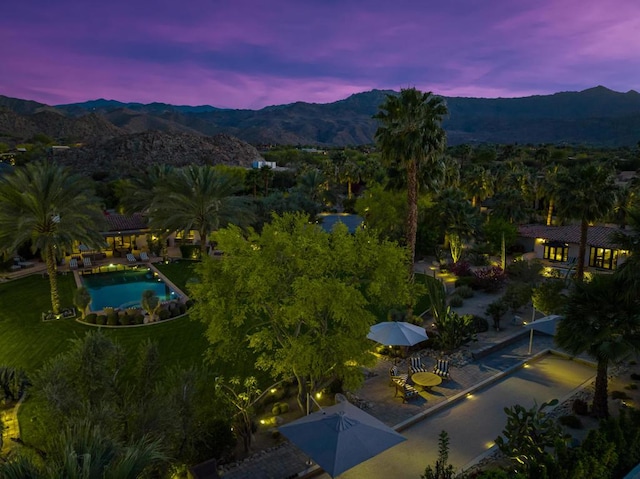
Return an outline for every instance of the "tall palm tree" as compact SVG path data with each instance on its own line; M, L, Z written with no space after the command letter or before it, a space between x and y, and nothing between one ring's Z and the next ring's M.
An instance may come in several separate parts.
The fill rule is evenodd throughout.
M249 200L235 194L243 190L243 186L239 180L220 171L209 165L203 166L191 166L175 170L172 174L166 177L154 190L154 198L149 209L149 223L152 228L162 231L184 231L197 230L200 236L200 250L202 255L206 255L207 241L210 233L229 224L243 226L252 221L253 215Z
M147 169L145 174L141 174L129 179L119 181L116 188L122 206L125 212L130 214L144 212L148 210L154 198L154 189L173 173L173 166L164 164L154 164Z
M42 259L46 264L50 285L52 311L57 314L60 310L60 302L57 281L57 260L73 247L74 243L79 242L100 249L105 243L100 231L104 224L104 218L99 201L93 194L90 181L72 173L62 166L47 162L36 162L17 169L0 178L0 247L11 254L20 246L29 242L34 253L39 251Z
M625 300L624 294L613 275L596 275L591 282L576 281L572 292L569 297L564 318L560 321L554 341L562 348L576 355L586 352L597 360L597 371L592 412L597 418L608 417L607 382L608 364L622 359L630 353L640 351L640 316L631 303Z
M640 206L636 206L626 211L627 221L631 228L624 231L619 231L614 234L612 239L619 245L621 249L628 251L628 256L625 262L617 268L614 274L627 294L627 299L631 300L635 300L640 297Z
M612 210L616 200L616 188L613 168L608 165L599 163L591 163L579 166L558 177L557 203L559 215L563 217L580 220L581 228L578 259L576 269L576 276L578 280L582 280L584 276L584 269L588 228L589 224L602 219Z
M374 136L385 162L406 172L408 207L406 221L406 240L410 255L410 268L412 272L415 255L418 209L419 170L435 163L446 145L446 134L441 125L442 121L448 110L442 98L434 96L431 92L423 93L414 88L401 90L399 95L387 95L386 101L379 107L381 111L373 116L381 122Z
M559 186L558 179L567 173L566 168L560 165L553 164L546 167L544 171L544 181L542 186L543 194L547 197L548 203L546 225L551 226L553 222L553 215L556 201L559 190Z

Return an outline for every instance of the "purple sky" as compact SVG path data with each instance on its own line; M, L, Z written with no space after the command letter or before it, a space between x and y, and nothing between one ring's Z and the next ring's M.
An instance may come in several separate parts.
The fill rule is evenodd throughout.
M257 109L270 105L302 101L324 103L346 98L350 94L376 88L397 90L410 86L448 96L510 97L583 90L600 84L617 91L640 90L640 0L174 0L15 0L3 2L0 15L0 94L54 104L77 102L101 98L148 103L155 101L178 104Z

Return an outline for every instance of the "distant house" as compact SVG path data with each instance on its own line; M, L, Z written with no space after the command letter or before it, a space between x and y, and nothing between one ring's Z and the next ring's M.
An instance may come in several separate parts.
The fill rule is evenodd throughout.
M276 167L276 162L271 162L263 160L257 160L252 162L252 168L255 169L259 169L266 166L270 168L275 169Z
M535 258L552 262L563 263L575 262L579 254L580 230L580 224L575 224L563 226L549 226L533 224L529 224L518 227L518 243L523 246L526 252L531 252ZM592 268L607 270L614 270L627 259L629 252L621 249L619 245L612 238L614 232L626 232L618 228L603 226L590 226L587 235L587 246L585 256L585 264Z

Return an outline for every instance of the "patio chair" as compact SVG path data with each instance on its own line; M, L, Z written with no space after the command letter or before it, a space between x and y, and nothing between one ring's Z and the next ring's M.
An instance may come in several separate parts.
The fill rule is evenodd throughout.
M408 383L406 379L401 381L394 381L395 389L396 389L394 397L401 397L404 404L409 399L416 396L420 393L413 385Z
M447 380L450 376L449 369L449 362L448 360L438 359L435 366L434 365L433 373Z
M150 260L150 259L147 253L143 251L143 252L140 253L140 260L145 262L149 262Z
M92 266L91 258L89 257L83 257L83 263L85 268L91 268Z
M133 263L137 262L137 260L133 254L131 253L127 253L126 256L127 260L131 263Z
M78 262L76 258L71 258L69 262L69 265L70 269L77 269L78 267Z
M417 372L428 372L427 368L425 368L421 361L421 357L411 357L409 358L410 362L409 367L410 374L413 374Z
M408 378L408 374L400 374L397 366L392 366L389 371L390 377L390 386L400 383L404 384L407 380Z

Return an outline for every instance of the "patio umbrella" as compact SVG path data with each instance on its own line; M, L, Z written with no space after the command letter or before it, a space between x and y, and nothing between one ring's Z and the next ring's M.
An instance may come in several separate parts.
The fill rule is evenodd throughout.
M407 322L383 322L372 326L367 336L370 339L387 346L412 346L428 339L425 329Z
M531 354L532 348L533 339L533 335L534 331L536 331L553 336L555 336L558 321L562 319L562 317L558 315L550 315L533 321L529 323L524 326L525 328L530 330L530 337L528 354Z
M280 432L318 464L325 472L334 477L389 448L407 439L377 419L348 402L340 402L333 406L328 407L278 428Z

